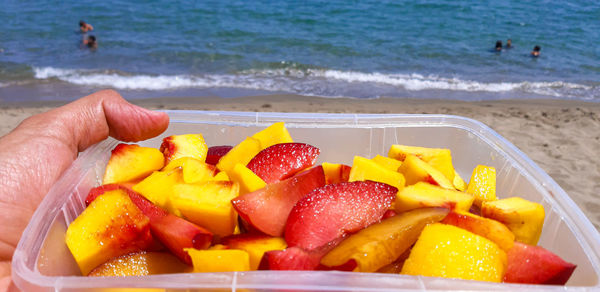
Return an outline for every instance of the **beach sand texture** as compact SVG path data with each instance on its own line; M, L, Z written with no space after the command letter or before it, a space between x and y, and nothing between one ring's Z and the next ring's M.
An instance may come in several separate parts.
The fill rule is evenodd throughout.
M552 177L570 196L592 222L596 228L600 230L600 195L598 191L600 187L600 104L577 101L553 100L512 100L469 102L450 100L424 100L389 98L365 100L342 98L323 98L292 95L272 95L264 96L236 98L170 98L139 100L132 101L144 107L155 109L216 110L233 111L316 112L341 113L371 113L448 114L469 117L485 123L520 149ZM45 111L59 104L37 104L5 105L0 108L0 136L9 132L28 116Z

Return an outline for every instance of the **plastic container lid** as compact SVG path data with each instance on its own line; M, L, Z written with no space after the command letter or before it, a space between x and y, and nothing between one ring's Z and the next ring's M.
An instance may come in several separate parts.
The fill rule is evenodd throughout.
M318 163L329 162L352 164L353 155L372 157L378 154L385 156L393 143L428 147L449 148L452 152L454 165L458 173L467 181L477 163L492 166L497 169L497 193L500 198L516 196L541 203L547 212L539 244L578 266L566 286L503 284L417 276L329 271L264 271L193 274L174 274L138 277L119 277L99 278L82 276L64 241L66 228L84 208L84 200L90 188L99 185L111 151L118 142L110 138L84 151L51 189L34 214L19 243L12 260L12 276L16 286L25 291L96 291L100 288L118 287L123 288L145 287L149 288L209 290L222 289L278 290L377 291L420 290L543 290L600 289L600 235L583 213L558 184L516 147L485 125L472 119L447 115L271 113L191 111L166 111L171 117L170 127L161 137L175 134L202 133L209 146L220 145L235 145L253 133L275 122L284 121L294 140L314 145L322 149ZM143 146L158 147L162 138L156 138L139 143Z

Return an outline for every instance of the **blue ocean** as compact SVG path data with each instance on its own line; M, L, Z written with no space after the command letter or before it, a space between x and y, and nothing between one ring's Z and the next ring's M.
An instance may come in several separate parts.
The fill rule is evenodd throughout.
M546 1L511 1L507 0L459 1L430 0L426 1L183 1L151 0L134 3L119 0L39 1L1 0L0 8L0 102L70 100L102 88L113 88L130 98L182 96L208 96L233 97L281 93L330 97L376 98L380 97L457 99L462 100L526 99L544 98L600 101L600 0ZM93 34L99 43L97 49L88 49L81 41ZM89 23L95 28L86 34L79 32L80 19ZM540 56L535 58L529 54L536 45L541 47ZM503 45L502 51L494 51L494 44L499 40ZM512 39L512 48L505 48L507 39Z

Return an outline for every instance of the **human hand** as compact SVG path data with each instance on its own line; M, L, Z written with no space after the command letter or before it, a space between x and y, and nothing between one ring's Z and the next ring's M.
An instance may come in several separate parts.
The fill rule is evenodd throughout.
M169 119L165 113L150 111L128 103L115 91L105 90L90 95L59 108L26 119L14 130L0 139L0 231L0 291L7 290L10 285L10 261L22 233L38 205L54 183L71 164L80 152L110 136L122 141L133 142L157 136L167 128Z

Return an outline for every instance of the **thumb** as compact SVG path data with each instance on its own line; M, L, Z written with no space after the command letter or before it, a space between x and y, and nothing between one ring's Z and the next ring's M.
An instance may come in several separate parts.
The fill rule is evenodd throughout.
M81 152L88 147L105 139L109 135L121 141L134 142L154 137L165 131L168 126L169 119L167 114L148 110L129 103L116 92L111 90L103 90L80 99L56 110L57 117L67 128L63 133L63 142Z

